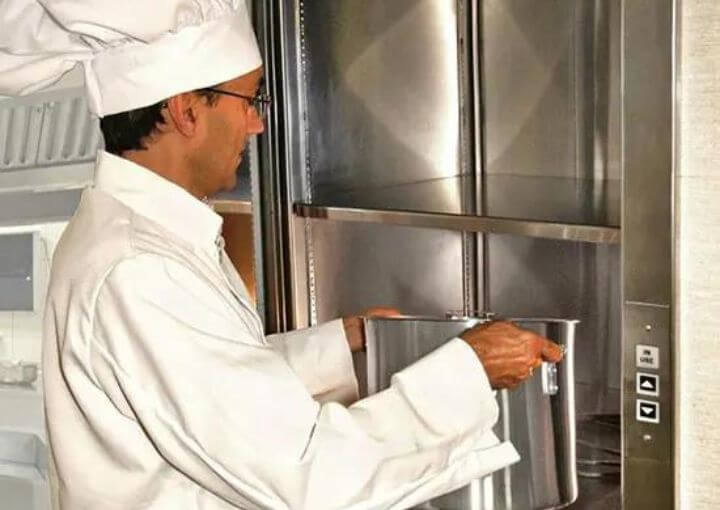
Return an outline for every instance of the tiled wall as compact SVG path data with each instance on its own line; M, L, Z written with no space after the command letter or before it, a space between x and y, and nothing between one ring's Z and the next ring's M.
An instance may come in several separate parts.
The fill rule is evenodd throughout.
M716 0L681 0L680 5L680 26L679 137L677 179L677 298L677 337L679 344L677 366L680 384L678 408L679 426L679 508L683 510L715 510L720 503L720 426L720 280L720 3Z
M38 285L41 290L36 310L32 312L16 312L0 311L0 359L11 359L40 362L41 356L41 345L43 308L49 273L49 264L57 242L67 223L52 223L48 224L8 228L0 228L0 234L35 231L39 232L41 241L40 245L41 251L35 276Z

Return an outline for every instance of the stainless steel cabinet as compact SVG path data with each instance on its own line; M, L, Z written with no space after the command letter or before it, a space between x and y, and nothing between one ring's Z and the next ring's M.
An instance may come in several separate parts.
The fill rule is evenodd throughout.
M664 186L672 172L670 125L672 104L673 1L591 0L540 2L533 0L321 0L267 1L256 10L268 68L268 87L278 102L260 146L266 294L271 330L305 326L380 304L397 306L409 314L442 316L450 309L469 315L483 309L509 316L550 316L581 320L577 330L576 379L580 472L584 475L576 508L619 507L623 498L627 508L672 508L671 444L673 383L663 371L665 419L654 428L636 421L633 354L641 340L663 350L671 370L671 340L654 318L644 325L660 333L650 338L630 333L628 299L667 310L669 303L652 295L631 298L643 278L656 277L669 286L670 258L656 255L669 246L671 194ZM644 466L653 466L658 486L639 482ZM623 494L619 484L623 464Z

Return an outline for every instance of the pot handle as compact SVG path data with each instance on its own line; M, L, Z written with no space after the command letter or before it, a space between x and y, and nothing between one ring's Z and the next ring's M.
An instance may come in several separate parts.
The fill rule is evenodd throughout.
M559 390L558 379L558 372L557 365L554 363L543 362L541 367L542 387L544 396L545 395L553 396L557 394Z

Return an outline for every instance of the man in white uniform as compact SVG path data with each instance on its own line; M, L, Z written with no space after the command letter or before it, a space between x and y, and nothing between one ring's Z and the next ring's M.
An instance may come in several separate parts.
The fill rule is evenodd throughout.
M167 0L162 2L83 0L4 0L0 6L0 94L27 93L53 82L80 61L84 65L89 103L102 120L108 151L99 153L95 185L87 190L55 253L47 304L44 353L44 381L56 503L62 510L377 509L403 509L460 486L518 460L512 444L499 442L491 431L498 413L492 388L516 386L544 359L558 362L563 355L557 345L505 322L471 330L394 376L390 389L359 401L349 348L363 348L357 319L338 320L312 329L267 337L242 283L223 250L221 219L201 199L235 185L235 172L249 136L263 132L261 111L267 100L257 94L262 73L260 56L244 4L236 0Z

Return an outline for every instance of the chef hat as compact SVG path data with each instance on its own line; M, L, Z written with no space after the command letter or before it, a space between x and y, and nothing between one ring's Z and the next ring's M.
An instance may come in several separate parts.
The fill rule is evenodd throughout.
M227 81L259 68L263 64L244 0L1 0L0 5L0 95L20 95L34 92L52 84L79 63L84 66L86 87L90 109L100 117L150 105L177 94Z

